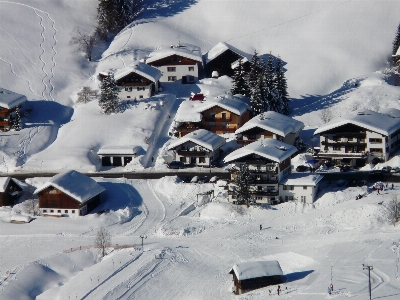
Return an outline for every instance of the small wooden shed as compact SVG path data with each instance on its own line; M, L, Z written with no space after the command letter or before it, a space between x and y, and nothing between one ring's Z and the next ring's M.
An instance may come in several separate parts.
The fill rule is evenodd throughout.
M17 200L19 196L22 192L25 189L26 185L18 180L15 179L10 177L0 177L0 206L10 206L14 204L15 200Z
M107 146L100 149L97 153L101 160L102 166L125 166L131 162L133 158L137 157L137 155L141 153L142 148L139 146Z
M258 261L246 262L234 265L229 273L233 275L233 279L234 283L233 292L236 294L241 294L248 291L267 286L282 283L282 277L283 273L278 261L274 260L275 261Z

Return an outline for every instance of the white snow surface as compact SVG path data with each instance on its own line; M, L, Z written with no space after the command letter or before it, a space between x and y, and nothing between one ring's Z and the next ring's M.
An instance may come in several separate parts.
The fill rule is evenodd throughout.
M190 141L207 149L213 151L219 148L224 145L226 141L225 138L218 135L214 133L204 129L199 129L187 134L181 138L176 141L171 143L168 147L168 151L169 150L173 149L182 144Z
M137 63L121 69L117 70L114 74L115 81L116 80L118 80L130 74L131 73L135 73L144 77L150 80L151 81L156 82L161 78L162 74L160 70L149 65L143 63L137 62Z
M236 160L243 157L254 154L264 157L271 160L275 162L281 162L297 152L297 148L293 146L275 139L262 139L262 140L251 143L243 147L236 150L229 154L224 158L224 162L228 163Z
M235 264L232 268L238 280L244 280L254 278L262 277L266 276L283 275L283 273L278 261L251 261L249 262L243 262L239 264Z
M323 179L323 175L317 174L297 173L294 173L290 174L286 177L282 179L280 183L286 185L303 186L315 186Z
M296 133L304 128L303 122L296 120L292 118L273 111L268 111L254 117L247 122L245 124L235 131L235 134L238 134L253 128L257 127L266 130L284 137L290 133Z
M100 155L109 155L113 154L118 155L135 155L140 152L140 147L136 146L105 146L107 147L103 147L97 152L99 156Z
M33 192L36 194L47 188L51 186L58 189L76 200L83 203L106 190L95 181L91 178L85 175L73 170L69 170L58 174L49 179L48 181L39 187Z
M338 117L324 125L320 126L314 133L314 135L319 134L328 130L348 124L352 124L387 136L391 134L397 130L400 126L400 110L392 108L387 108L387 112L392 112L392 115L389 115L383 112L383 113L373 111L369 110L361 110Z
M6 108L8 109L13 108L27 101L26 95L22 95L11 91L9 91L3 88L0 88L0 107Z
M150 64L161 59L174 55L176 55L191 59L198 62L202 63L201 49L198 46L186 43L181 43L178 45L162 45L157 48L152 52L150 53L148 58L146 59L146 63Z

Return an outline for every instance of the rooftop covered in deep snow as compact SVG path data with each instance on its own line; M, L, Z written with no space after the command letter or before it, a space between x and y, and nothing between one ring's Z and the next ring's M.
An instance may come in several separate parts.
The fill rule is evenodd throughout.
M283 161L291 156L297 152L297 148L293 146L275 139L264 139L252 143L245 146L236 150L229 154L224 158L224 162L228 163L253 154L266 158L279 163Z
M224 138L214 133L204 129L199 129L187 134L178 140L174 142L169 145L168 150L174 149L178 146L190 141L207 149L213 151L223 146L226 142Z
M151 81L156 82L161 78L162 74L160 70L149 65L142 63L137 63L118 70L114 73L114 77L116 81L130 74L131 73L135 73L148 79Z
M140 153L141 147L139 146L104 146L106 147L102 147L97 153L99 155L136 155L139 151Z
M305 124L292 118L276 112L272 111L268 111L254 117L246 123L241 127L235 131L235 135L257 127L271 132L281 136L286 136L290 133L296 133L303 129Z
M170 56L176 55L194 60L198 62L202 63L201 49L197 46L190 44L185 43L181 43L178 45L163 45L159 47L149 54L149 56L146 60L147 65L148 64Z
M182 102L178 109L175 117L175 121L180 122L200 122L202 119L202 115L201 113L213 107L217 106L230 112L240 116L246 112L249 108L249 100L246 96L238 95L233 96L231 95L223 95L215 98L207 98L202 101L197 101L187 100Z
M0 177L0 192L5 192L5 190L7 187L10 181L10 180L14 182L17 185L23 190L25 190L28 186L28 185L14 178L8 177Z
M27 101L27 100L26 96L7 90L3 88L0 88L0 107L6 108L9 109L13 108Z
M392 108L387 108L379 112L368 110L361 110L350 113L335 119L323 125L317 129L314 133L314 135L319 134L332 129L348 124L352 124L383 135L388 136L400 128L400 111L396 109Z
M278 261L274 260L270 261L255 261L239 263L234 265L229 273L231 274L235 274L237 279L241 281L242 280L270 276L282 276L283 272Z
M58 189L81 203L83 203L106 190L95 181L91 178L85 175L74 170L70 170L58 174L49 179L46 183L41 186L34 191L34 194L37 194L47 188L51 186Z
M242 57L248 61L251 61L251 55L248 54L225 42L220 42L212 48L206 53L205 58L205 63L208 63L223 53L227 50L230 50L235 53Z
M315 186L322 180L324 176L320 174L312 173L294 173L290 174L286 177L282 179L280 183L284 185L303 186Z

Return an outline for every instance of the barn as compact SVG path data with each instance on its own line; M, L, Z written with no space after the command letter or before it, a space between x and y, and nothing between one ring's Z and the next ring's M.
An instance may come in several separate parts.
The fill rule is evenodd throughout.
M234 283L233 292L236 294L240 294L259 288L271 285L282 283L282 279L283 273L281 268L279 262L274 260L275 261L259 261L245 262L238 264L234 265L229 273L233 275L233 279Z
M96 207L100 202L100 194L106 190L91 178L74 170L70 170L57 174L44 184L35 190L34 194L37 194L39 199L39 206L40 210L43 215L58 216L82 216L86 214Z
M0 206L12 206L26 187L26 184L23 183L16 179L9 177L0 177Z

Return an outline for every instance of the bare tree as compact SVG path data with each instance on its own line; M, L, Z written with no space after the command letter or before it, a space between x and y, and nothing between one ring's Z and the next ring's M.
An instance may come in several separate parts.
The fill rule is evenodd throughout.
M25 200L22 205L23 209L24 212L30 215L36 216L40 215L40 211L37 199L30 198L30 199Z
M69 43L70 45L77 46L77 51L80 51L84 53L89 61L92 61L92 55L94 47L99 43L99 39L97 30L94 31L90 33L86 33L82 32L79 28L75 28L71 39Z
M386 207L388 210L388 219L390 223L391 224L395 226L398 221L400 221L400 204L397 199L397 195L393 195L391 200Z
M110 246L111 244L111 235L109 231L108 231L103 227L101 227L97 232L96 239L95 237L95 242L96 248L98 248L102 255L102 257L104 257L106 248Z
M84 86L80 92L78 92L78 96L77 103L87 103L91 101L93 97L94 98L97 97L97 90L93 90L89 87Z
M331 107L328 107L320 111L320 117L323 122L323 123L327 123L333 118L333 114L332 109Z

